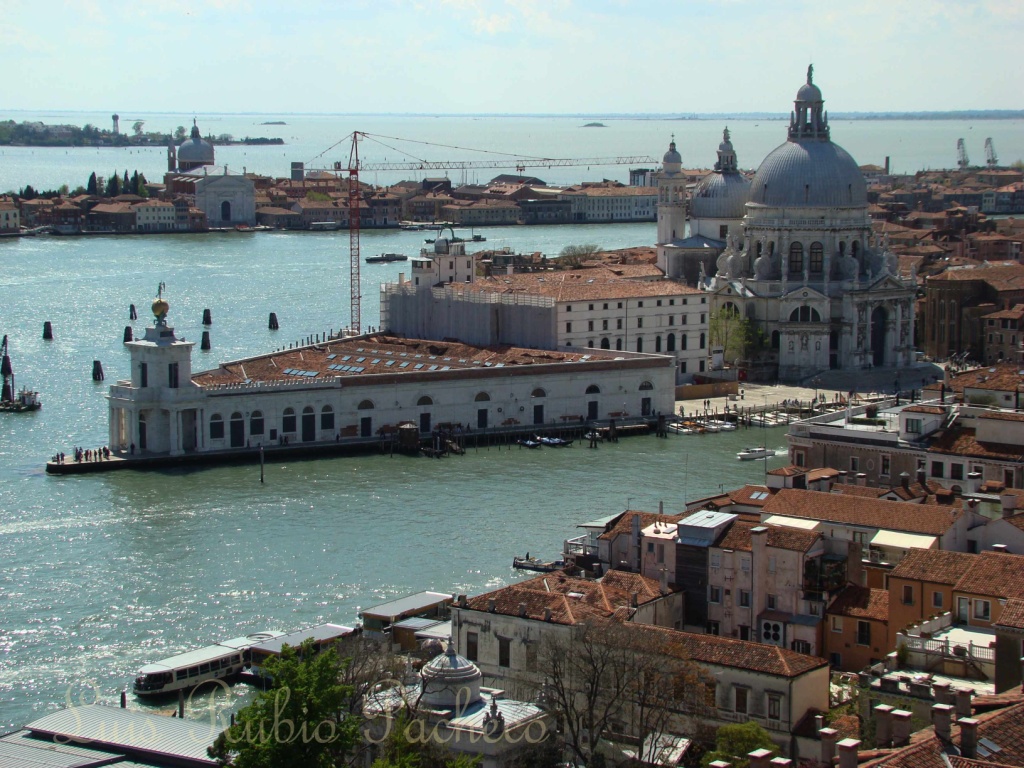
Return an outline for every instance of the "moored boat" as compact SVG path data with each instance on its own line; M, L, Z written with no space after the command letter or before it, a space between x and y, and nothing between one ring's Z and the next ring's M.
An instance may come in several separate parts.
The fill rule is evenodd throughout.
M548 572L563 569L566 561L562 560L543 561L535 557L530 557L528 553L526 557L513 557L513 568L522 570L526 570L542 572Z
M183 690L189 690L209 681L233 678L243 672L250 662L248 655L249 649L258 644L283 635L278 632L258 632L169 657L160 661L143 666L134 680L133 691L138 696L159 696Z
M38 410L41 406L38 392L24 387L15 394L14 390L15 382L12 364L8 352L8 337L4 334L0 351L0 373L2 373L2 393L0 393L0 411L7 412L21 412Z

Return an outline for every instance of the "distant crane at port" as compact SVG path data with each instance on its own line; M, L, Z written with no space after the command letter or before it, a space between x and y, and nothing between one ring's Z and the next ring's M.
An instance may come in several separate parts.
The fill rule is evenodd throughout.
M644 155L608 157L574 158L550 158L519 155L488 150L472 149L372 134L360 131L354 131L318 155L314 160L323 156L344 142L350 141L350 150L347 165L340 161L334 162L332 170L336 173L343 172L348 173L348 202L350 249L350 326L347 332L358 335L361 331L360 243L361 233L361 194L359 182L359 171L454 170L514 168L520 174L528 168L545 168L583 166L638 165L658 163L657 159ZM405 150L386 144L382 140L407 142L427 146L493 155L501 155L503 159L430 161L416 158L400 162L362 162L359 156L359 142L368 139L396 152L412 157Z
M991 137L985 139L984 145L986 156L986 165L990 168L995 168L998 164L998 159L995 150L993 141Z
M957 158L958 168L963 171L968 169L969 165L969 160L964 139L960 137L957 142Z

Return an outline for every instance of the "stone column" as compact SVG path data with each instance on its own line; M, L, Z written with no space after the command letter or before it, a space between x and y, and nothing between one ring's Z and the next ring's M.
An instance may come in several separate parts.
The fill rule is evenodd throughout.
M169 413L169 452L173 457L182 453L180 433L180 419L181 417L179 409L172 409Z

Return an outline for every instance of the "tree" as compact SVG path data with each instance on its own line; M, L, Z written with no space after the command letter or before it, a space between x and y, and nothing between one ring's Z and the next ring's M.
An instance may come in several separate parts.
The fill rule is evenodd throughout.
M30 200L35 199L38 195L37 191L30 185L26 185L18 194L19 198L26 200Z
M132 193L133 190L130 178L129 177L127 169L126 169L123 176L122 183L122 189L124 193Z
M601 246L592 243L590 244L571 244L564 247L559 254L560 263L568 267L577 267L586 259L593 256L602 250Z
M265 671L274 682L274 687L257 695L253 702L239 712L234 724L220 734L207 752L221 765L242 768L276 768L280 766L302 766L306 768L331 768L342 763L360 739L360 718L350 713L348 703L352 688L338 681L346 662L341 661L334 646L316 654L312 644L308 642L299 648L284 646L281 656L267 660Z
M143 129L144 121L138 120L133 123L132 128L133 132L135 136L139 137L143 134Z
M106 186L106 196L110 197L114 197L121 194L121 179L115 171L108 180Z
M92 172L88 180L86 190L89 195L98 195L97 177L95 172Z
M186 130L184 126L179 125L175 130L174 135L175 141L182 141L186 138L187 134Z
M717 732L715 750L706 753L702 761L702 767L707 768L711 762L718 760L728 762L735 768L748 768L749 764L748 753L760 749L768 749L775 755L779 755L779 748L771 739L767 731L753 721L740 724L731 724L720 727Z
M565 634L548 637L542 644L538 656L539 670L545 677L545 695L549 705L559 716L567 745L577 762L589 765L601 758L599 743L610 731L625 732L640 745L659 734L668 733L678 711L695 717L705 704L706 676L690 659L682 657L663 630L642 625L623 624L607 620L596 620L590 623L573 625Z
M711 347L719 347L723 349L725 359L729 361L744 357L752 340L751 325L749 320L741 315L734 305L728 304L710 313L709 321L709 338Z

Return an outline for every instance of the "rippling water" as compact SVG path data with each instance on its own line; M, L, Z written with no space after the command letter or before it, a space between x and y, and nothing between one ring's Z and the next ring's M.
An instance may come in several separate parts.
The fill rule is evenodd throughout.
M55 450L101 446L107 439L105 385L91 382L92 360L101 359L109 382L128 376L128 357L120 342L131 302L143 319L159 282L166 281L171 323L187 338L199 339L203 308L213 310L213 352L194 354L195 370L344 325L347 318L347 233L45 238L0 241L0 332L9 334L17 382L40 390L45 406L36 414L0 414L0 729L22 724L68 700L115 699L143 663L256 628L292 629L322 621L353 623L358 608L421 589L475 593L516 579L510 558L526 551L553 556L581 522L631 507L678 509L684 498L763 477L762 462L736 462L734 451L763 437L741 432L700 437L632 438L598 449L482 450L443 460L379 457L341 458L268 465L263 486L256 466L220 467L188 472L118 472L97 476L51 477L41 467ZM650 243L654 225L486 229L489 245L555 254L565 242L596 242L610 248ZM396 276L402 265L364 265L364 320L372 325L378 317L378 283ZM370 232L364 237L365 252L417 251L423 233ZM278 313L282 331L267 331L268 312ZM55 340L41 340L43 321L53 321ZM769 432L770 442L783 447L782 430Z

